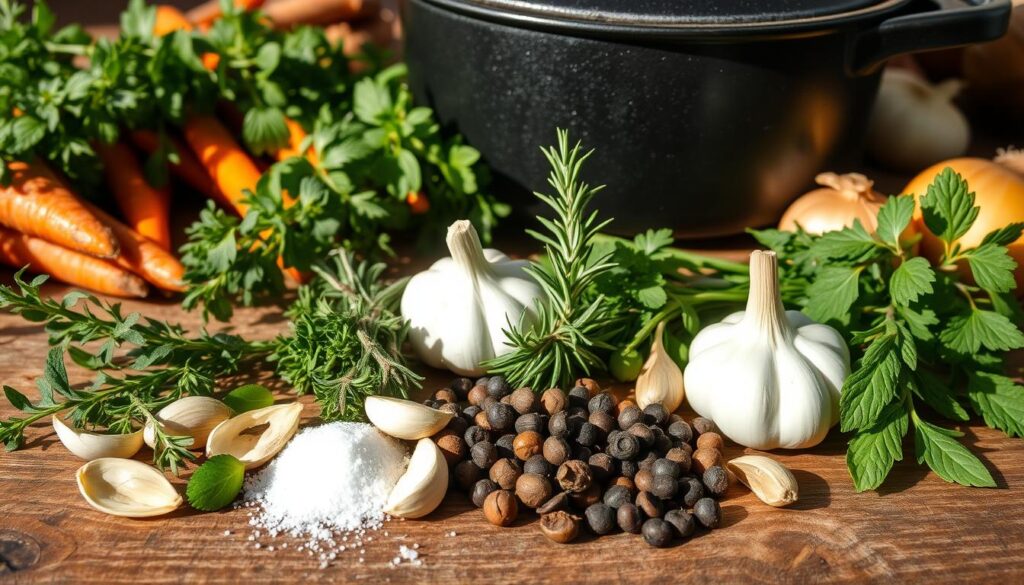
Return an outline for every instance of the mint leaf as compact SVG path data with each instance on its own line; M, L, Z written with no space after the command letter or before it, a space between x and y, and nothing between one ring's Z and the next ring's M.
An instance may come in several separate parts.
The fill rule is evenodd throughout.
M841 431L847 431L865 429L873 425L882 411L895 397L897 385L902 367L898 351L896 335L886 335L875 340L867 349L859 367L846 380L840 397L841 417Z
M239 387L231 391L221 401L237 414L271 406L274 402L273 396L270 390L259 384L248 384Z
M186 489L186 496L191 506L198 510L210 512L221 509L231 504L240 492L243 484L245 468L244 464L231 454L222 454L210 458L193 472Z
M824 259L843 259L860 261L866 259L874 253L880 244L867 232L859 220L855 220L853 227L847 227L841 230L828 232L823 235L814 243L813 252Z
M899 237L909 224L912 218L915 206L914 199L910 194L896 197L891 197L878 212L877 219L878 224L876 234L880 240L897 250L900 246Z
M894 302L899 305L907 305L918 300L920 296L930 294L933 290L932 284L935 280L935 274L927 260L920 257L915 257L904 262L894 271L890 280L890 293Z
M4 385L3 390L5 396L8 402L16 409L23 412L32 412L35 410L28 398L10 386Z
M850 308L857 299L859 294L859 278L862 268L857 267L831 266L823 269L812 285L807 289L808 303L805 308L806 314L814 320L820 322L827 322L833 320L848 323Z
M907 328L914 337L923 341L929 341L935 337L930 328L940 322L934 312L930 309L924 308L919 312L906 306L896 306L896 313L903 319Z
M1007 250L1004 246L991 244L984 244L965 253L972 273L978 285L987 290L997 293L1007 292L1015 287L1014 272L1017 264L1009 255Z
M974 205L975 199L974 193L968 191L968 185L961 175L949 167L945 167L928 187L927 193L920 201L925 224L931 232L950 245L960 238L970 229L977 217L979 208Z
M926 404L945 418L965 422L969 420L969 414L956 399L948 382L940 379L928 371L924 369L917 372L917 383L913 387L915 395L922 399Z
M984 420L989 427L1001 429L1010 437L1024 437L1024 388L1005 376L984 372L979 372L970 376L967 389L967 395L972 407Z
M963 434L935 426L925 421L915 418L915 444L918 463L927 463L932 470L946 481L966 486L985 487L996 487L995 482L988 470L975 455L954 438Z
M991 244L999 246L1006 246L1018 240L1024 231L1024 222L1015 222L986 234L980 245Z
M909 428L909 418L903 403L894 403L886 407L879 416L878 422L869 429L858 433L849 443L847 454L847 466L858 492L874 489L881 485L895 462L903 459L902 440Z
M974 354L982 347L992 351L1004 351L1024 347L1024 334L1006 317L993 311L974 309L966 316L959 315L952 318L945 329L940 334L940 339L945 346L962 355Z

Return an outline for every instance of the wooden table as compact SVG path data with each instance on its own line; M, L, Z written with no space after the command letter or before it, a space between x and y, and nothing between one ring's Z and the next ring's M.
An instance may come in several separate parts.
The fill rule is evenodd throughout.
M205 514L184 507L168 517L145 520L121 519L93 511L78 494L73 472L83 463L64 450L47 422L29 430L24 450L0 455L0 582L176 583L210 581L237 583L315 581L482 583L592 582L852 582L1016 582L1024 577L1024 442L978 426L966 427L968 445L992 470L1000 489L982 490L953 486L907 460L898 465L881 491L855 494L844 463L846 437L835 430L823 444L809 451L773 454L792 468L800 483L800 502L788 509L772 509L738 486L723 503L724 527L664 550L649 548L638 536L619 534L567 545L555 545L539 533L534 515L525 515L510 529L490 526L463 494L449 493L440 509L421 521L393 521L362 546L366 553L344 552L328 569L320 570L316 560L296 550L297 539L261 539L257 550L244 509ZM33 380L40 374L47 341L40 328L9 315L0 315L0 381L32 394ZM276 309L241 310L232 324L238 333L268 338L286 326ZM199 319L169 302L126 302L128 308L156 318L178 320L195 327ZM402 545L418 544L423 566L390 566ZM432 372L427 388L443 383L447 376ZM88 375L73 367L73 381L85 382ZM0 414L6 418L14 411L4 402ZM734 457L744 450L731 446L725 456ZM61 295L65 289L54 284L47 292ZM304 413L312 420L317 413L311 404ZM913 448L909 441L904 450L912 458ZM149 460L145 448L138 458Z

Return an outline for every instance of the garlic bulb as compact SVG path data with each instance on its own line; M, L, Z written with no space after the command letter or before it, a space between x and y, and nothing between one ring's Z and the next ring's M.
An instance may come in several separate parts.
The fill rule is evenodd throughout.
M410 324L409 340L417 355L429 366L450 370L460 375L474 376L483 375L482 362L510 351L504 331L511 323L529 325L536 318L534 304L543 295L540 287L525 271L527 261L513 261L497 250L482 248L476 231L468 220L459 220L448 227L447 242L451 257L439 260L429 269L414 276L405 289L401 304L401 314Z
M218 399L204 396L188 396L179 399L163 408L154 416L168 436L188 436L194 440L188 448L198 450L205 449L208 436L217 425L231 417L232 410ZM147 446L153 448L155 440L155 430L152 422L147 422L142 435Z
M90 461L102 458L131 458L141 449L143 442L143 430L125 434L108 434L92 432L71 427L58 415L52 416L52 424L57 435L62 444L73 454L83 460Z
M746 310L732 314L719 323L705 328L696 335L690 347L690 361L683 374L688 402L699 415L711 419L725 436L744 446L765 450L780 448L796 449L814 446L822 441L831 427L838 421L840 390L850 371L849 350L840 334L831 327L815 323L799 311L785 311L779 295L775 252L754 251L750 263L750 290Z
M877 228L877 213L887 199L873 189L873 182L862 174L854 173L840 175L830 172L818 174L815 180L822 188L811 191L797 199L787 209L779 223L779 230L794 231L798 225L811 234L818 235L831 231L836 231L852 225L856 218L872 234Z
M657 327L650 353L636 382L635 395L637 405L642 409L651 404L657 403L663 405L669 413L674 412L680 405L684 398L684 385L683 374L679 367L671 358L664 348L663 342L665 323L663 320Z
M915 171L942 160L962 155L968 147L970 136L969 122L952 101L963 85L957 80L950 80L934 86L914 74L904 70L890 68L884 72L878 97L869 121L867 137L867 151L879 162L899 170Z
M77 470L76 477L80 493L90 506L100 511L111 515L137 518L157 516L171 512L178 508L183 500L161 471L139 461L117 458L101 458L88 462Z

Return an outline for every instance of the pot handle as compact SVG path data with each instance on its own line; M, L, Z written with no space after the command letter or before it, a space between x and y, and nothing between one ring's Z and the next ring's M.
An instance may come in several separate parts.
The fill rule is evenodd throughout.
M929 5L930 9L921 10L884 20L877 27L862 34L854 43L851 69L858 74L871 73L887 59L900 54L939 49L994 40L1004 35L1008 28L1012 6L1010 0L923 0L910 6Z

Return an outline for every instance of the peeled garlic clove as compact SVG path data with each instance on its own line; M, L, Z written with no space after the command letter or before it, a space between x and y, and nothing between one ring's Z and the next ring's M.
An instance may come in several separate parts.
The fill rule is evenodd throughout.
M657 326L649 357L636 381L635 392L637 405L642 409L651 404L662 404L669 413L674 412L681 404L684 397L683 374L679 367L671 358L664 348L663 342L665 322L663 321Z
M403 399L380 396L369 396L364 403L365 412L371 423L384 433L393 437L406 440L417 440L432 436L445 427L454 415L419 403Z
M764 456L754 455L747 455L733 459L727 463L728 470L733 472L737 479L751 490L757 497L770 506L781 507L794 503L798 498L798 485L795 477L790 470L776 460Z
M209 434L206 447L206 457L222 454L231 454L241 461L247 470L261 466L275 456L283 448L296 432L301 418L302 404L296 403L276 405L243 413L222 422Z
M106 457L123 458L131 458L141 449L143 442L143 434L141 430L126 434L109 434L97 433L71 427L67 425L60 415L53 415L52 422L54 429L60 441L72 454L86 461L91 461Z
M170 436L188 436L193 438L192 449L204 449L210 433L217 425L231 417L232 411L221 401L211 397L201 396L187 396L168 405L155 414L154 418L161 424L165 433ZM155 435L152 421L146 423L142 436L147 446L154 447Z
M80 492L89 505L100 511L111 515L137 518L157 516L168 513L178 508L182 502L182 498L162 473L155 468L135 460L115 458L101 458L87 463L78 469L76 476Z
M448 486L448 466L441 451L431 438L423 438L418 441L406 471L395 485L390 494L384 511L392 516L413 519L425 516L437 508L443 499Z

